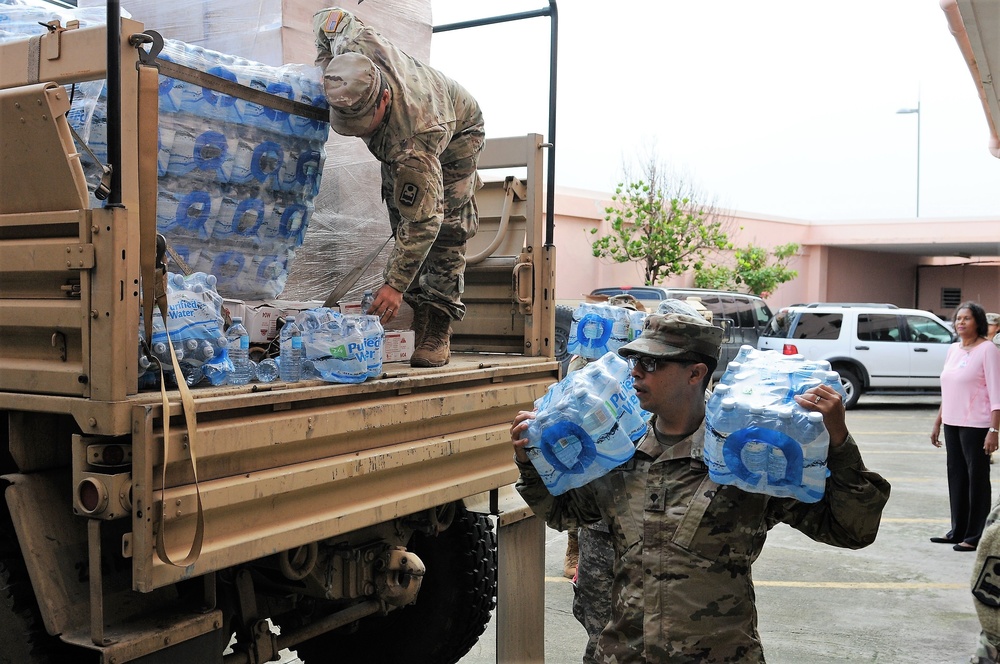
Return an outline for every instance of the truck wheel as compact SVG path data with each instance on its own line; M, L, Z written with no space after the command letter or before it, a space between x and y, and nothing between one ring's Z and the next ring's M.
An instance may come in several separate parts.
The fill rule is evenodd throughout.
M846 391L845 409L851 409L856 405L863 390L860 379L851 371L846 369L838 369L842 385Z
M573 308L565 305L556 305L556 311L555 334L555 359L559 361L561 365L561 375L565 376L568 370L569 363L572 356L568 351L568 343L572 322Z
M332 632L294 646L300 658L308 664L344 662L364 662L368 664L453 664L470 651L485 630L496 602L497 578L496 536L490 518L469 512L463 507L459 507L452 525L438 536L414 535L408 548L420 557L427 569L416 603L381 616L362 620L354 633Z

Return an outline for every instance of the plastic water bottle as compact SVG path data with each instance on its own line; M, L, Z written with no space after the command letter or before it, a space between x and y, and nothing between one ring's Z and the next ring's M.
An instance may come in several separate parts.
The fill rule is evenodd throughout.
M242 324L242 318L234 317L232 325L227 332L228 346L228 352L234 368L228 382L232 385L243 385L249 383L253 376L251 370L249 356L249 335L246 329Z
M645 320L648 315L646 312L638 311L630 311L628 314L628 340L631 341L641 336L641 335Z
M279 376L283 382L297 382L302 379L303 343L301 331L295 322L295 316L289 316L280 333L280 353Z
M729 362L725 371L720 379L720 383L728 385L732 385L736 381L736 377L740 372L742 367L741 363L734 360Z
M719 383L713 390L706 405L706 419L714 418L720 410L722 402L730 396L731 386L724 383Z
M823 383L829 386L840 394L842 400L846 402L847 398L847 394L839 375L836 371L827 371L823 379Z
M743 344L739 349L736 356L734 357L733 361L741 363L741 364L747 361L757 352L756 349L749 345Z
M374 299L374 293L370 290L366 290L363 295L361 302L361 312L364 314L368 314L370 308L373 303Z
M279 373L278 364L272 358L266 358L257 363L256 371L256 378L259 382L266 383L270 383L278 379Z
M364 341L364 355L366 362L368 377L377 378L382 374L384 331L378 316L370 315L364 315L359 318Z
M610 313L609 317L611 324L611 335L607 343L607 350L617 352L618 349L629 341L629 310L619 307L609 307Z

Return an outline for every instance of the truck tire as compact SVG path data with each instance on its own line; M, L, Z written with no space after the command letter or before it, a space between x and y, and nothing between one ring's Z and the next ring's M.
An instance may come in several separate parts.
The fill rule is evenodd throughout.
M371 664L454 664L471 650L485 630L496 602L497 578L496 534L488 517L472 513L460 506L451 527L435 537L415 533L408 548L421 558L427 570L415 603L380 617L372 617L361 621L355 632L346 634L341 629L293 646L299 657L308 664L336 664L352 662Z
M555 350L555 359L560 362L561 368L561 376L565 376L568 370L569 363L572 356L568 351L568 343L572 322L573 308L565 305L556 305L556 314L554 342Z

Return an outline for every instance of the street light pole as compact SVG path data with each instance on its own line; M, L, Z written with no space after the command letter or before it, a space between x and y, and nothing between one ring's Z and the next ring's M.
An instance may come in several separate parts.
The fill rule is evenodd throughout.
M919 96L916 108L902 108L896 111L897 114L916 114L917 118L916 164L916 217L919 217L920 203L920 170L921 116L921 108Z

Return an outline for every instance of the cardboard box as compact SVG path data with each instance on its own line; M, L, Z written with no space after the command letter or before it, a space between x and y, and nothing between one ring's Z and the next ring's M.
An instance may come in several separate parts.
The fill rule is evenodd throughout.
M253 301L245 301L244 306L244 318L243 323L249 334L251 343L266 343L275 337L278 317L284 317L284 311L271 302Z
M246 327L246 312L245 303L241 300L232 299L228 298L224 298L222 306L224 317L227 311L230 319L241 318Z
M414 349L414 334L413 330L401 330L397 331L386 331L383 345L383 362L398 362L409 361Z

